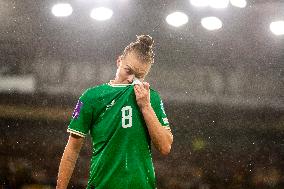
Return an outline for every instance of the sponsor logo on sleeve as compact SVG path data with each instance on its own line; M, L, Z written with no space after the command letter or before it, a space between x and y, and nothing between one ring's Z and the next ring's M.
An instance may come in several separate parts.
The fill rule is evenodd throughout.
M163 118L163 120L164 124L168 124L169 122L168 123L168 118Z
M82 103L79 99L74 110L72 117L73 119L77 119L79 116L81 109L83 105L83 101Z
M162 100L160 102L160 106L162 110L163 114L166 114L164 108L164 106Z

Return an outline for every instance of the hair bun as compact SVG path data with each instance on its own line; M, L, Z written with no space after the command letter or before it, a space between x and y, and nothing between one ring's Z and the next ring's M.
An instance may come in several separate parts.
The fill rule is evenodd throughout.
M145 45L151 48L153 45L154 41L151 36L147 35L139 35L141 36L137 36L137 42Z

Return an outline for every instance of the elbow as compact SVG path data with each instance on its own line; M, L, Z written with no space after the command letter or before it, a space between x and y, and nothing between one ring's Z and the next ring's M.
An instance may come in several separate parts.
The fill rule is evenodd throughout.
M171 145L168 145L160 149L160 153L165 156L169 154L171 150Z
M164 143L164 145L161 145L159 149L159 152L163 155L165 156L169 154L171 150L171 148L173 141L173 136L171 132L169 132L167 138Z
M169 144L164 145L161 149L160 147L160 150L159 150L161 154L165 156L169 154L170 153L173 140L172 134L170 138L170 139L168 143Z

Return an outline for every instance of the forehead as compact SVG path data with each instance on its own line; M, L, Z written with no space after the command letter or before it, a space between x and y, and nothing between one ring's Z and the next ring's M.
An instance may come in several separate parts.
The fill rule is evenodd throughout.
M129 53L131 54L128 54L124 57L122 62L124 66L127 66L134 70L134 71L139 72L146 72L150 69L151 65L147 63L142 62L134 53Z

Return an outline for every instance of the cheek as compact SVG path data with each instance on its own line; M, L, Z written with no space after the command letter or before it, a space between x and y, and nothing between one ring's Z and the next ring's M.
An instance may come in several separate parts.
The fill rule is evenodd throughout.
M123 78L127 76L127 73L123 70L125 69L118 68L116 75L121 78Z
M119 76L120 71L119 67L116 71L116 76Z

